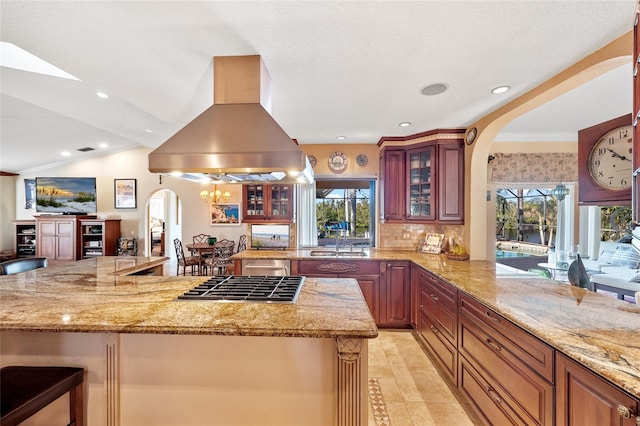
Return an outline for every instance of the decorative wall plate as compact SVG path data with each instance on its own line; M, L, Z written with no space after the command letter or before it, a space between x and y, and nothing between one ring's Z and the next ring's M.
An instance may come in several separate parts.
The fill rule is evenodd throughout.
M315 156L311 155L307 156L307 157L312 167L315 168L316 164L317 164L317 160Z
M368 159L366 155L365 154L361 154L356 157L356 161L359 166L364 166L368 163Z
M328 165L331 170L335 172L341 172L345 170L347 166L348 161L346 155L339 151L334 151L330 156L328 160Z
M477 134L477 129L476 127L472 127L468 132L465 139L467 144L470 145L475 141Z

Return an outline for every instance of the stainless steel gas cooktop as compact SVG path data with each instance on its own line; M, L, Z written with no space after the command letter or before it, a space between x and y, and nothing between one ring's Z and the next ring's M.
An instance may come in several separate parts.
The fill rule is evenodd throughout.
M176 299L181 300L204 300L217 301L240 302L285 303L294 303L298 296L305 278L304 276L235 276L216 276L188 291Z

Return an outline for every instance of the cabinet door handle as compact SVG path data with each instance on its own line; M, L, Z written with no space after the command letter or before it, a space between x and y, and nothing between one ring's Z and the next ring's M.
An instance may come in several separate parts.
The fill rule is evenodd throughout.
M438 301L439 301L439 299L437 295L433 293L431 293L430 296L433 300Z
M496 323L500 323L500 319L494 316L491 315L493 314L489 311L486 311L485 313L487 317L491 319L492 321Z
M490 397L496 404L500 404L502 403L502 399L501 398L493 388L489 386L485 386L487 387L485 388Z
M501 350L501 346L500 346L494 342L491 338L486 338L486 343L494 350L500 352Z
M434 334L436 334L440 331L433 325L431 325L430 328Z
M624 419L630 419L634 414L633 410L621 404L617 406L617 410L620 417ZM637 425L640 418L636 418L636 423Z

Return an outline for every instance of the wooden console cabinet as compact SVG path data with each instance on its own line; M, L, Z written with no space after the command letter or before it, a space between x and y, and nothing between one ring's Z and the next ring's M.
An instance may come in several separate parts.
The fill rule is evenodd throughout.
M36 223L37 235L36 244L38 257L46 257L50 262L63 261L72 261L79 260L78 242L77 238L79 231L80 218L77 216L55 216L36 216Z
M120 237L120 219L99 220L95 219L88 220L86 219L80 219L81 233L80 242L81 258L89 258L99 256L113 256L118 255L118 240Z

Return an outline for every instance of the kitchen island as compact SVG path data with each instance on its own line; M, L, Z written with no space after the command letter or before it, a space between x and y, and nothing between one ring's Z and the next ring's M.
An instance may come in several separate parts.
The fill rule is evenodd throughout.
M303 262L323 260L324 269L336 269L345 264L352 265L357 262L375 261L382 262L406 261L423 270L455 289L462 295L468 296L494 311L555 350L557 354L562 354L636 398L640 399L640 306L633 304L520 271L504 269L492 261L456 261L447 259L445 255L426 254L413 251L365 249L363 255L346 253L338 255L332 254L329 247L295 250L250 250L234 255L237 269L245 260L266 259L290 259L291 269L295 274ZM411 300L412 305L419 304L418 300ZM411 294L417 299L417 292Z
M137 275L164 262L166 258L99 257L0 278L0 343L1 365L64 365L85 367L87 425L238 425L242 424L317 425L354 425L366 423L366 403L367 339L377 337L377 329L355 280L306 278L296 303L245 303L175 300L178 296L205 281L208 277L168 277ZM52 418L64 418L66 406L62 400L40 412L26 424L52 424Z

